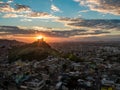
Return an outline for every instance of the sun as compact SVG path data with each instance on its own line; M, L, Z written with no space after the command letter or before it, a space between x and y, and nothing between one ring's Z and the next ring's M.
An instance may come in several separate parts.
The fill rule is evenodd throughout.
M35 37L38 39L43 39L43 36L40 35L40 36Z

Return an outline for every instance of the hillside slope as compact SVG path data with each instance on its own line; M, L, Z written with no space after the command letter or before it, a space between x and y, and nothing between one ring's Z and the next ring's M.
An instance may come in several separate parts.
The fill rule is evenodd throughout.
M34 43L24 45L19 47L15 47L9 51L9 56L8 57L10 61L10 62L15 61L20 59L24 61L25 60L41 60L45 59L50 55L54 56L58 56L59 55L58 51L55 50L50 47L52 46L49 46L46 42L42 41L43 42L32 42Z

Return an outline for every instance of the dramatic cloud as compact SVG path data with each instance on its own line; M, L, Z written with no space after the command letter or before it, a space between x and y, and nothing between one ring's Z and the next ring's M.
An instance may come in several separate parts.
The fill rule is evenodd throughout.
M87 30L76 29L70 30L66 30L62 31L58 30L53 30L49 28L47 28L41 27L40 29L40 27L36 29L35 28L30 30L26 29L25 31L25 29L21 29L17 27L7 26L0 26L0 35L4 35L2 36L7 35L27 35L25 34L30 35L35 35L37 32L37 34L41 34L46 36L55 37L72 37L78 35L78 36L81 35L79 36L86 35L100 35L108 33L109 33L111 32L106 32L101 30L97 30L92 32L88 32ZM46 30L41 30L44 29Z
M37 17L48 16L49 14L48 13L40 12L33 12L28 15L31 17Z
M29 11L30 9L30 7L25 5L17 4L15 6L16 11Z
M90 8L90 10L96 11L104 13L108 13L116 15L120 15L120 0L73 0L80 3L80 5L86 6Z
M105 31L99 30L95 30L94 33L90 33L93 34L102 34L111 33L109 31Z
M0 5L0 12L5 13L17 13L30 12L31 10L29 6L24 5L16 4L14 8L9 4L11 3L1 2Z
M0 2L0 13L3 13L3 18L15 18L19 17L28 18L37 18L48 19L57 18L57 17L52 15L45 12L40 12L34 11L28 6L19 4L11 5L10 3L6 2ZM58 11L60 11L57 7L53 6L52 5L52 9L57 12ZM27 22L27 19L26 20Z
M14 8L13 8L8 4L10 3L1 2L0 5L0 14L1 12L4 13L9 12L7 13L11 12L15 12Z
M84 27L82 28L86 28L91 29L89 28L94 29L98 29L111 30L113 29L120 30L120 20L84 20L80 22L68 23L69 26L72 26L81 28Z
M32 12L32 11L29 7L25 5L15 4L14 9L9 3L3 2L1 3L0 4L0 13L3 13L3 17L6 18L12 18L23 17L27 16L27 14Z
M21 21L33 21L29 19L31 18L33 19L37 18L42 19L57 19L58 17L47 13L45 12L30 12L28 13L8 13L3 15L3 18L15 18L20 17L25 19L23 20L22 18Z
M14 13L21 14L27 14L32 12L32 9L28 6L19 4L15 4L14 11Z
M84 30L68 30L70 31L67 30L65 31L52 31L53 34L57 36L66 37L70 37L78 35L82 35L86 32L88 31Z
M31 30L30 31L28 30L24 30L17 27L9 26L0 26L0 32L4 32L5 35L5 31L7 35L18 34L33 34L35 32Z
M45 12L33 12L29 13L26 17L31 18L39 18L46 19L55 18L59 18L57 17L52 15Z
M120 20L103 20L99 19L93 20L95 19L91 20L93 19L89 20L86 20L78 18L61 18L57 21L65 23L65 25L72 27L81 29L94 30L98 29L101 30L118 30L116 31L120 30Z
M68 23L79 22L84 21L80 18L70 18L64 17L66 18L60 18L56 21L61 22Z

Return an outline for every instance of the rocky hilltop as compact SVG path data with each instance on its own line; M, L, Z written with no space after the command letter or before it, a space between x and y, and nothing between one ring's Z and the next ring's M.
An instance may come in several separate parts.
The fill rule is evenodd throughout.
M59 55L58 52L59 51L57 51L52 48L51 47L51 46L44 41L35 41L35 42L28 44L17 47L13 47L9 52L9 54L8 59L9 57L10 62L18 60L23 60L21 61L30 60L28 61L35 60L41 60L45 59L49 56L58 56Z

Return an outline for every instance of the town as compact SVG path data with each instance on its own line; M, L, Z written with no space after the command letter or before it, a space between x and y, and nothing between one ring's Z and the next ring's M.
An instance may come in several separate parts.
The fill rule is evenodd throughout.
M19 58L18 59L11 62L9 60L9 54L10 50L15 47L24 46L24 43L16 42L18 41L3 40L1 45L0 43L0 89L3 90L120 90L120 42L107 43L105 42L87 42L77 42L69 43L71 42L59 43L50 43L49 46L41 39L38 44L41 44L34 47L41 48L43 43L45 47L42 48L54 48L57 52L58 50L60 55L49 54L46 58L38 60L33 58L32 57L29 61L26 57L25 59Z

